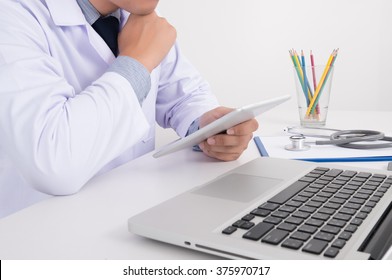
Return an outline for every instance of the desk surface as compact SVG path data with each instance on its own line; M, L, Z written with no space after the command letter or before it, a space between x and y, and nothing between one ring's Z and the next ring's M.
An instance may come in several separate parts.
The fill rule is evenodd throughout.
M239 160L232 162L220 162L207 158L203 154L185 150L155 160L150 153L107 173L92 179L79 193L71 196L53 197L0 220L0 259L215 259L217 257L147 239L129 233L127 227L127 219L144 210L196 186L206 182L221 174L260 156L253 142ZM353 128L371 129L384 131L388 135L392 134L389 125L392 116L392 112L329 112L328 127L344 129ZM285 126L298 124L298 115L294 112L281 114L276 110L259 117L260 128L256 135L282 135ZM352 165L386 169L387 162L377 162L375 163L346 163Z

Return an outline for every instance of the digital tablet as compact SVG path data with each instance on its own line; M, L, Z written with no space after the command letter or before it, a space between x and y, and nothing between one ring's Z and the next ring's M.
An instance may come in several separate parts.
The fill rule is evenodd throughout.
M286 95L280 97L266 100L262 102L252 104L239 108L238 108L205 126L184 138L181 138L162 147L157 152L153 154L153 157L157 158L180 150L188 147L192 147L202 142L208 138L224 131L236 125L251 119L290 99L290 95Z

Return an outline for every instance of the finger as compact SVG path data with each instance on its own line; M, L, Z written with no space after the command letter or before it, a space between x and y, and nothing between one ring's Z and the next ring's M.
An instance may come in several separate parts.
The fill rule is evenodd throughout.
M242 135L238 136L236 135L218 134L207 139L207 144L213 146L238 146L247 145L248 142L253 138L253 134Z
M234 154L241 153L245 150L246 150L248 146L248 142L245 142L240 145L229 146L225 146L211 145L207 143L209 142L203 142L201 147L200 145L199 145L203 151L206 151L218 153L223 153Z
M241 153L236 153L238 152L233 153L221 152L214 151L205 146L207 145L200 144L202 149L203 153L212 158L213 158L224 161L232 161L237 159L240 157Z
M245 135L254 132L258 129L258 123L256 119L253 119L246 121L235 126L234 126L226 131L227 134L232 135Z

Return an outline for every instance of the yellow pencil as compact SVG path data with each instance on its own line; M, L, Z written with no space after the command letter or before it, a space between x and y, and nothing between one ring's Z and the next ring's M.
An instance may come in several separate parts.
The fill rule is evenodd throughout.
M334 57L336 54L336 50L333 50L333 51L330 56L328 61L321 78L319 83L318 84L312 99L309 105L307 110L306 115L309 116L311 112L313 106L316 101L322 87L324 83L324 81L327 75Z

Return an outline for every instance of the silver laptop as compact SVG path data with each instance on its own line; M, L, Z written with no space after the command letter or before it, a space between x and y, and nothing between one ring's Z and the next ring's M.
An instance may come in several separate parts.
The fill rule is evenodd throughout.
M212 181L188 191L129 219L128 223L130 231L139 235L188 248L233 259L384 259L392 241L392 172L370 169L364 169L283 159L267 158L259 158L226 173Z

